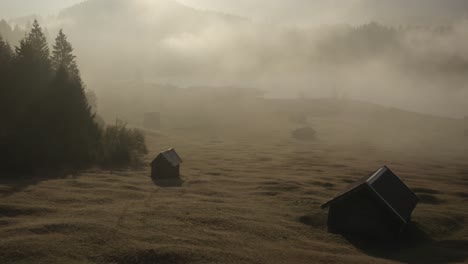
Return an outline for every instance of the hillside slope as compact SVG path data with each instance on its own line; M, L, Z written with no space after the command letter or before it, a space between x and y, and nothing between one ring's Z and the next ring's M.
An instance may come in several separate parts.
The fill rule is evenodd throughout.
M297 141L290 136L291 129L300 125L281 118L278 112L271 113L279 117L268 125L259 113L252 114L250 119L225 128L206 125L178 127L169 124L161 131L146 131L151 152L147 159L148 163L161 151L174 146L184 160L182 168L182 181L152 182L149 167L136 170L116 171L92 170L84 173L43 177L20 181L3 181L0 185L0 262L5 263L216 263L429 263L465 262L468 258L466 250L468 245L467 210L468 164L466 160L466 138L462 136L451 136L463 149L452 148L441 143L435 148L392 147L396 138L381 136L380 141L393 140L382 145L371 144L352 132L348 141L337 141L335 136L344 134L352 127L361 132L361 136L367 133L356 119L370 117L369 109L376 111L377 106L358 104L345 107L346 113L337 110L337 104L328 102L314 102L312 121L319 137L313 141ZM389 166L422 198L413 215L415 223L401 245L392 247L386 245L370 244L352 238L326 233L326 212L318 207L346 186L384 164ZM411 130L416 119L429 126L452 126L457 121L405 113L408 122L398 128L402 135ZM401 120L398 109L386 113L395 120ZM290 103L273 102L279 112ZM393 126L378 122L381 131ZM294 114L297 110L287 106L288 111ZM331 136L326 132L335 131Z

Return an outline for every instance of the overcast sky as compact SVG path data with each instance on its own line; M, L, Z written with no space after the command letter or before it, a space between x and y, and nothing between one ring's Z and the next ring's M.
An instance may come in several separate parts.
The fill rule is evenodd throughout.
M347 13L355 4L362 0L177 0L180 2L196 8L212 10L244 16L260 20L286 22L290 24L305 23L328 20L333 21L343 22L348 18ZM39 14L45 16L56 13L62 9L83 1L84 0L0 0L0 17L5 18L14 18L34 14ZM143 0L133 0L137 2Z
M38 14L46 16L48 15L57 13L60 10L82 1L83 0L0 0L0 17L5 18L14 18L34 14Z
M382 22L407 23L401 18L416 20L425 19L425 22L432 20L432 17L444 17L459 16L463 14L468 14L468 0L177 0L180 2L193 7L219 11L250 17L255 19L293 24L304 24L354 22L358 23L367 22L371 20L382 20ZM0 0L0 18L12 18L34 14L39 14L45 16L56 13L60 10L84 0ZM162 1L160 0L127 0L131 1Z
M468 0L178 0L189 5L203 8L212 9L243 15L268 21L283 22L291 24L344 23L365 23L372 20L387 23L397 24L439 22L443 20L464 16L466 18L468 14Z
M270 0L237 0L233 1L227 0L178 0L188 5L242 15L262 20L271 21L283 21L289 23L295 24L323 21L334 21L338 22L345 21L352 9L361 0Z

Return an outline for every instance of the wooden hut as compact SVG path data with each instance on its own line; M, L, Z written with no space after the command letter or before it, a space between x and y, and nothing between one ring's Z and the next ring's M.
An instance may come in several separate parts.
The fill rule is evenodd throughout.
M400 178L393 173L388 167L383 167L371 175L360 180L351 185L332 199L321 206L322 209L329 208L328 219L328 227L330 232L346 234L352 234L383 239L392 239L396 238L410 221L412 212L418 203L419 199L403 182Z
M316 139L316 133L317 133L313 128L309 127L305 127L294 130L292 133L292 137L296 139L297 140L302 140L306 141L308 140L312 140Z
M151 164L152 170L152 179L163 179L180 178L180 167L182 160L177 153L173 148L168 150L160 153L154 160Z

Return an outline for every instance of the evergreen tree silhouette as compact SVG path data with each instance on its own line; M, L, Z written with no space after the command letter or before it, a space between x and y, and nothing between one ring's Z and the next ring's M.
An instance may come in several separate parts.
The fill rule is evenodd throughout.
M12 91L11 66L13 58L13 52L8 42L4 41L0 34L0 118L2 121L4 129L0 130L0 142L5 138L8 132L11 128L11 122L12 122L10 113L13 109L13 102L11 101L10 92Z
M20 41L20 45L16 50L19 59L29 59L42 64L41 66L46 68L48 70L50 66L50 51L48 46L47 39L42 29L37 21L35 19L30 32L25 39Z
M94 116L86 98L84 86L75 60L76 56L73 53L73 48L66 35L60 30L53 46L51 64L54 74L52 81L48 88L46 95L48 99L47 104L43 106L46 126L52 135L52 141L48 144L55 147L49 151L50 156L48 161L56 165L60 164L63 166L84 166L95 161L99 147L100 129L94 121Z
M61 28L55 40L55 43L53 47L51 63L52 63L52 68L56 71L61 67L65 69L69 73L70 77L80 79L80 74L75 60L76 56L73 55L73 48L71 44L67 39L67 37Z
M9 100L14 103L10 115L13 129L10 134L9 142L10 146L11 156L14 160L11 162L12 166L28 168L35 166L35 163L41 160L42 150L39 145L45 137L46 131L43 122L43 118L41 114L41 108L45 101L44 94L50 82L52 73L50 66L50 53L47 40L38 22L35 20L29 33L19 44L16 48L15 57L12 67L12 78L15 84L11 87Z
M18 92L17 96L22 97L22 101L26 105L22 106L18 106L22 109L28 106L39 98L40 98L50 81L52 71L51 70L50 53L47 39L36 19L33 24L30 32L25 39L21 40L18 47L16 49L15 77L18 81Z
M11 61L13 57L13 52L9 43L3 39L2 35L0 35L0 70L4 70L5 69L11 65ZM2 71L0 73L1 74L4 72Z
M48 101L43 107L44 124L48 132L47 139L43 141L47 143L47 152L46 163L54 164L52 166L73 167L78 167L87 165L95 161L99 145L100 133L100 129L94 121L94 117L87 102L83 86L79 76L72 76L69 72L65 65L61 65L57 70L48 89L47 95Z

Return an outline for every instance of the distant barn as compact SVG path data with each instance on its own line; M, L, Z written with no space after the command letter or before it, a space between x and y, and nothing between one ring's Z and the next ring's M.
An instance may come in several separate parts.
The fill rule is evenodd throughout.
M152 170L152 179L161 179L180 178L180 167L182 160L177 153L173 148L168 150L160 153L154 160L151 164Z
M326 203L322 205L322 209L329 208L328 219L328 227L330 232L348 234L355 234L384 239L392 239L396 237L410 221L412 212L420 199L387 167L383 167L371 175L360 180L350 186L345 190Z
M316 139L316 133L317 133L313 128L309 127L304 127L294 130L292 133L292 137L298 140L302 140L306 141L308 140L312 140Z
M160 129L161 123L161 116L159 112L149 112L151 113L146 113L144 114L143 127L147 129L156 130Z

